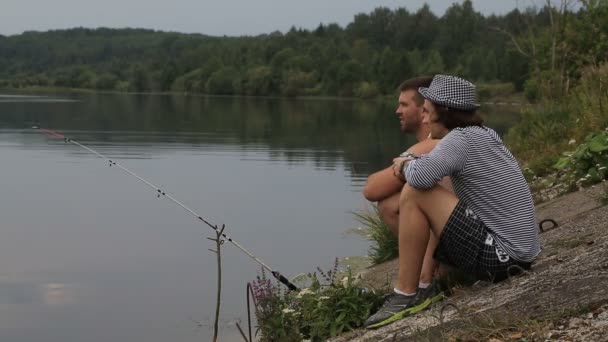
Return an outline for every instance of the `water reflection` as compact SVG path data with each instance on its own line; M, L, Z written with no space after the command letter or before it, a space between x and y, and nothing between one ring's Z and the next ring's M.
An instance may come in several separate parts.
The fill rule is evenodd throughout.
M53 283L43 284L42 286L43 300L45 305L52 306L64 306L72 303L74 299L73 286L69 284Z
M25 128L34 125L65 131L85 143L89 141L115 143L192 144L207 150L230 145L245 146L261 145L270 151L270 159L286 158L292 162L299 162L298 150L307 150L320 169L333 169L336 155L344 156L354 177L362 177L385 166L392 158L414 142L414 138L400 134L392 101L330 100L307 100L180 96L162 95L133 95L103 94L89 95L77 94L67 97L51 98L47 100L65 100L78 102L44 104L33 102L31 98L21 99L20 103L3 104L0 128ZM502 106L482 108L488 118L488 124L502 135L517 117L517 107Z
M54 103L77 102L78 100L73 99L52 97L40 95L12 95L0 94L0 103Z
M75 286L72 284L50 283L39 283L31 281L10 281L2 280L0 283L0 305L23 305L27 306L32 305L42 305L58 307L67 305L73 303L75 297L74 292Z

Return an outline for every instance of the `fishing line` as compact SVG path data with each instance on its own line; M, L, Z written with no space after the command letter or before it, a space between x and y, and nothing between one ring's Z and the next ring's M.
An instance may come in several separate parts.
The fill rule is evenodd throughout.
M167 198L197 218L199 222L202 222L211 228L217 233L221 232L221 236L239 249L252 259L258 263L267 270L279 281L291 290L298 290L298 288L279 272L271 268L236 241L222 232L220 230L217 226L212 224L206 220L200 215L155 185L126 168L104 155L84 145L53 130L33 126L32 128L40 131L53 137L64 140L67 143L73 144L99 157L108 161L110 166L115 166L134 177L149 187L155 190L159 198L162 196Z

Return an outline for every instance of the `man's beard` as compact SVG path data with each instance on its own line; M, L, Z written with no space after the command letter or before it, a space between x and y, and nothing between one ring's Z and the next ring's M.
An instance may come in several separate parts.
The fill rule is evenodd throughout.
M403 124L400 125L400 129L402 133L416 133L416 131L420 128L421 124L418 120L418 122L415 121L411 122L403 121Z

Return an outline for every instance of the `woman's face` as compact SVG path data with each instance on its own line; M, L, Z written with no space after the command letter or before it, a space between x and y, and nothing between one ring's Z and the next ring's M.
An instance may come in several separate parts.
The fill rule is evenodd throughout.
M435 105L430 101L425 99L423 107L423 123L429 125L430 129L430 137L433 139L441 139L450 132L441 122L438 122L438 116Z

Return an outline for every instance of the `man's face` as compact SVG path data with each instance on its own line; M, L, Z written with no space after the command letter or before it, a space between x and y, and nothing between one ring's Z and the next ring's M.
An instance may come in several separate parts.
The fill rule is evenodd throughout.
M396 114L399 118L401 131L405 133L413 133L417 131L420 127L422 123L422 106L418 106L415 101L415 97L417 93L416 90L405 90L400 93L399 100L399 104L396 110Z
M423 107L423 124L428 124L430 129L430 138L435 139L441 139L450 132L442 123L438 122L438 115L434 104L428 100L425 100Z

